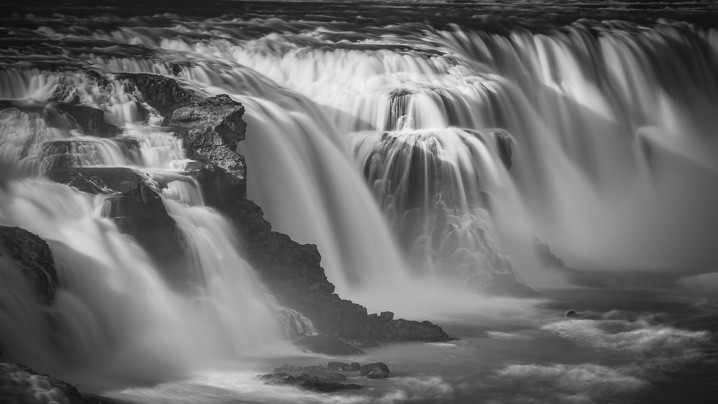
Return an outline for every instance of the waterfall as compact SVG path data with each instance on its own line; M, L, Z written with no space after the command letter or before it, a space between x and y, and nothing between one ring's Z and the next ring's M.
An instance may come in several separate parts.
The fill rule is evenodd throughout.
M21 360L29 365L66 375L72 369L94 366L100 367L122 361L125 369L146 376L157 363L178 366L193 357L199 346L193 339L202 340L194 324L189 301L172 292L164 283L144 251L125 235L121 234L111 220L99 216L101 201L64 185L31 179L10 184L10 188L2 192L2 207L0 221L3 225L19 226L39 235L49 243L56 262L59 284L52 306L42 306L33 293L25 293L24 279L11 279L10 287L3 291L3 331L3 347L10 359ZM11 271L3 271L7 277Z
M363 164L363 171L390 224L399 234L410 257L415 259L415 268L423 268L424 272L451 277L457 274L462 281L479 290L484 289L493 274L511 274L511 266L496 245L491 227L489 195L502 191L504 184L509 184L510 150L511 139L506 133L499 131L484 133L451 128L440 130L417 130L405 129L381 133L373 132L360 132L353 134L355 146L355 158Z
M149 72L173 76L180 84L201 94L227 93L245 105L250 132L239 150L248 157L248 196L260 204L274 227L300 241L318 245L329 278L343 294L390 289L425 274L455 275L459 283L486 284L485 276L514 274L518 280L533 286L553 286L543 278L532 240L537 236L569 261L611 267L657 266L670 263L692 265L717 260L708 241L717 236L715 175L716 128L718 37L715 29L668 21L644 23L581 20L564 26L485 30L456 25L398 24L376 30L338 22L247 21L223 17L212 21L154 16L120 28L93 25L82 33L49 18L37 23L45 28L33 34L48 40L84 38L118 45L103 52L86 52L78 44L75 63L99 71L98 75L10 67L1 72L3 98L76 101L104 109L109 120L118 124L136 123L145 119L130 111L140 102L132 88L113 78L114 71ZM150 167L185 164L173 154L178 145L150 146L161 154L151 158L143 142L140 161L125 149L133 166ZM201 201L191 195L192 184L167 180L162 185L166 195L196 207ZM415 177L414 165L430 174L420 181ZM0 148L7 155L18 148L17 142ZM69 137L48 134L48 140Z
M238 358L274 354L286 343L280 323L287 322L294 330L313 332L311 323L299 314L278 305L259 280L253 269L239 254L239 243L225 218L205 206L198 182L183 171L187 164L180 142L170 133L129 126L123 135L108 140L81 135L74 129L57 131L45 114L9 110L17 129L26 131L20 142L29 161L46 171L98 167L128 167L141 173L155 189L162 192L164 205L182 233L186 250L176 254L186 254L185 265L192 269L189 292L182 295L167 284L160 271L139 245L130 237L121 233L109 214L113 213L111 197L92 196L65 185L49 182L41 178L12 178L0 191L0 225L21 227L38 235L49 243L57 267L59 283L53 300L49 304L40 300L12 261L1 258L3 286L0 290L0 324L3 330L2 349L8 358L85 383L120 372L142 378L162 377L195 368L201 363L220 359L230 353ZM18 163L12 155L3 164L9 166ZM35 126L49 132L49 136L38 135Z
M525 238L539 236L573 259L610 266L653 266L673 262L715 261L708 244L698 240L715 237L716 214L708 207L717 200L714 183L716 172L715 108L718 103L715 68L718 63L714 29L704 29L681 23L659 23L649 27L630 24L582 22L541 34L522 29L502 34L458 28L438 30L427 27L421 35L388 35L376 39L383 49L358 43L349 48L317 32L288 33L273 37L274 47L267 50L262 40L244 41L231 53L237 61L318 102L344 139L362 139L354 154L386 216L395 221L395 194L377 186L377 173L364 168L375 165L376 154L365 150L387 147L386 130L391 138L416 136L413 142L423 142L428 130L450 142L452 127L482 131L503 128L512 138L513 164L499 186L485 192L492 205L481 226L495 229L498 251L508 256L525 281L540 283L543 279L533 268L540 265L535 257L524 259L530 244ZM424 209L432 210L437 198L472 199L465 189L441 190L425 201ZM442 154L454 167L466 166L461 157L472 152L474 146L466 141L460 152ZM393 226L401 241L411 244L426 239L401 226ZM476 166L470 170L477 179L493 175L475 155ZM408 168L388 161L396 170L383 176L400 180ZM377 131L376 136L345 135L355 131ZM407 141L393 142L391 147L403 148ZM462 246L474 252L478 250L469 241ZM481 266L501 271L503 264ZM435 235L441 240L445 227ZM422 198L422 189L413 198Z

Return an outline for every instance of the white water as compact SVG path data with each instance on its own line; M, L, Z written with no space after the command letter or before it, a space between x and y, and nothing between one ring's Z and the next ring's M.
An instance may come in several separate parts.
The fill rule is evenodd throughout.
M145 252L129 237L120 233L111 219L102 216L106 204L103 197L85 194L67 186L31 178L8 182L0 192L0 225L23 227L49 242L58 271L59 283L53 304L43 305L12 263L3 258L3 286L0 290L0 321L3 331L2 348L8 358L76 381L86 388L98 383L114 383L125 375L148 380L178 377L188 371L228 357L240 358L270 356L294 351L285 341L282 322L301 331L313 331L307 319L278 305L260 282L253 269L238 253L238 241L224 218L204 206L201 190L194 179L170 167L183 165L184 157L180 143L169 133L130 129L126 135L140 146L125 148L126 142L80 136L73 132L63 132L64 143L44 142L42 155L32 155L32 161L47 164L57 159L64 159L59 166L85 167L138 165L148 167L147 172L164 185L165 205L182 233L186 250L176 252L186 256L187 266L193 270L191 295L183 295L171 289ZM28 136L25 144L41 143L45 138Z
M106 110L106 120L121 125L136 144L90 139L66 124L47 125L43 114L0 110L0 223L21 225L49 240L64 277L53 308L41 307L7 259L2 261L0 291L2 339L26 363L62 376L79 367L86 372L72 377L84 381L106 375L109 379L183 379L147 388L124 388L113 396L137 401L184 402L285 398L289 401L444 400L476 401L476 397L581 401L635 400L654 380L663 384L682 363L700 364L713 347L705 331L689 331L660 324L661 319L614 312L594 318L556 319L556 313L537 313L531 302L481 298L456 286L457 281L479 290L494 274L513 274L534 288L566 286L541 270L531 239L537 235L570 264L621 270L628 266L645 268L637 282L651 288L662 282L679 285L684 293L715 297L715 273L700 274L716 263L717 216L716 159L718 32L681 23L662 22L649 26L615 22L582 22L537 33L520 28L500 33L451 27L440 30L421 23L392 25L376 29L331 23L216 18L204 21L167 15L127 20L104 17L96 22L58 15L47 18L28 16L42 27L27 30L39 43L67 40L61 60L106 72L128 71L178 75L180 84L205 94L226 93L245 104L249 131L241 147L249 162L249 196L259 202L274 227L300 241L318 243L326 273L342 297L353 297L370 307L447 323L458 313L473 313L453 334L465 339L451 344L390 346L371 353L367 360L386 360L398 376L386 384L374 384L365 396L315 395L283 387L260 386L252 373L210 372L184 380L180 371L200 369L205 361L230 353L243 358L279 351L268 343L279 340L277 315L296 319L294 327L312 331L302 318L276 306L233 247L234 236L217 214L205 208L195 181L178 171L191 170L175 138L140 126L139 98L119 80L97 81L89 75L14 66L0 70L0 98L77 101ZM145 254L100 213L102 202L62 186L37 180L12 181L40 173L48 156L42 155L43 141L71 140L75 165L132 166L146 170L161 184L166 206L180 225L196 270L192 300L168 289ZM642 299L631 291L619 294L603 294L604 308ZM495 136L497 128L512 139L511 168ZM570 304L592 305L590 290L580 290ZM418 284L411 282L420 274L447 278ZM662 290L648 299L678 299ZM498 316L510 325L492 324ZM160 120L151 112L150 125Z
M122 371L136 373L140 377L152 377L165 366L168 372L197 359L203 345L195 342L203 339L192 324L191 303L168 289L143 250L118 231L112 221L99 216L101 201L63 185L37 180L25 180L11 185L2 194L0 221L3 225L20 226L40 236L50 244L60 281L52 307L43 307L33 293L22 293L24 279L14 279L3 298L10 308L3 307L4 331L10 334L3 342L10 359L21 360L31 366L65 375L71 371L96 366L99 370L109 365Z
M538 34L520 30L499 34L455 28L440 30L424 27L420 35L408 35L396 26L361 41L338 28L299 24L283 33L245 34L240 27L253 28L252 22L218 21L222 36L196 21L183 21L177 32L202 32L209 35L197 41L167 34L168 30L151 26L92 32L91 38L165 49L162 62L130 56L88 56L88 62L104 70L178 74L181 84L209 94L227 92L245 105L250 134L239 147L249 161L248 195L260 204L274 227L300 241L318 244L329 279L348 297L407 284L423 267L442 266L428 250L454 249L465 256L437 272L457 274L458 282L475 284L474 274L515 273L520 280L538 288L555 286L556 279L545 276L533 251L532 238L538 237L571 262L596 267L695 266L716 261L709 239L716 237L716 218L711 207L718 199L714 185L716 141L713 133L718 86L711 72L718 56L717 33L681 23L660 23L648 28L626 23L577 23L563 29ZM406 139L431 131L453 146L442 149L440 163L461 168L462 186L442 189L440 198L464 202L445 219L433 206L436 195L425 198L426 231L413 234L410 226L395 222L399 213L382 186L412 193L401 184L375 184L377 178L402 178L401 166L367 179L375 201L362 183L368 148L382 147L378 135L351 135L357 131L382 131L399 130ZM93 89L94 81L80 75L8 70L4 80L18 83L3 90L8 98L48 98L69 82L81 88L73 93L83 101L104 109L113 120L124 123L137 118L119 112L117 105L134 105L138 100L119 82ZM454 130L487 132L503 128L512 138L512 167L506 171L494 149L478 152L473 143L450 140ZM171 63L190 58L193 62L174 72ZM79 34L53 30L53 38L73 38ZM415 255L431 257L416 263ZM467 179L481 178L480 185Z

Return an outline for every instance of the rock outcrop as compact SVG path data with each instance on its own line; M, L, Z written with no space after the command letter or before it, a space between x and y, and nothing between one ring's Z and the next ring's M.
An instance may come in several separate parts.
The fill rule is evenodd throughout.
M0 401L4 404L30 404L55 403L78 404L94 404L99 402L85 397L73 386L63 381L44 374L39 374L26 366L0 361Z
M205 164L202 175L206 177L203 181L212 192L222 193L240 191L244 195L246 188L246 165L244 157L236 152L237 145L244 137L246 125L242 118L244 111L244 107L226 95L219 95L195 102L174 111L167 125L177 129L182 139L187 157Z
M390 371L388 367L385 363L381 362L377 362L364 365L361 365L360 370L360 375L363 376L374 379L383 379L389 377Z
M291 385L299 387L303 389L320 392L332 392L351 389L361 389L363 386L351 383L345 383L347 377L343 374L329 371L321 365L304 367L284 365L267 374L260 376L260 380L268 384Z
M40 237L24 229L17 227L0 226L0 255L16 262L24 275L34 287L41 301L46 304L52 304L58 280L54 259L47 243Z
M391 372L386 364L382 362L378 362L361 365L356 362L349 364L341 362L329 362L326 368L320 365L310 366L296 366L284 365L271 371L270 373L260 376L259 379L269 384L293 385L308 390L323 392L330 392L351 389L359 389L365 386L351 383L344 383L347 379L346 373L359 372L350 376L355 377L361 376L371 379L385 379L389 377Z
M382 342L395 341L443 341L451 339L441 328L429 322L388 319L388 315L369 315L365 307L339 297L334 291L334 285L328 281L321 265L321 257L315 245L303 245L295 242L288 236L271 230L271 225L265 220L261 209L251 201L237 194L233 200L225 193L221 199L208 197L205 202L223 212L234 222L243 242L245 257L258 271L264 282L275 295L281 304L294 308L310 318L320 333L335 335L345 339L363 342L372 341Z
M53 103L48 105L72 118L76 124L75 127L79 127L84 135L103 137L110 137L118 135L121 131L119 128L106 122L104 116L104 111L85 105L75 105L63 103Z
M132 91L150 106L159 112L165 119L165 124L172 115L173 111L189 103L197 97L179 85L174 79L157 74L139 73L122 73L116 75L115 78L127 84L127 90Z

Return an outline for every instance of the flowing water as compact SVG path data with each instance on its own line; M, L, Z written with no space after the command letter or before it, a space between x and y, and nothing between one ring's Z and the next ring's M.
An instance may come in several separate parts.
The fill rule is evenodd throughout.
M65 278L52 311L59 331L49 326L13 277L6 282L2 323L24 361L55 371L86 369L91 365L66 364L63 355L94 365L105 360L118 375L133 370L137 358L157 369L202 370L189 379L165 378L168 382L147 388L128 384L105 394L132 401L172 402L287 401L439 400L477 402L622 402L642 399L669 402L688 385L697 403L717 388L715 378L705 381L715 363L715 299L718 294L716 241L718 237L718 136L718 31L714 22L718 10L713 2L456 2L323 2L316 7L294 2L239 2L212 0L202 6L161 1L138 8L113 0L100 12L89 1L68 2L50 11L42 5L10 6L0 22L0 97L16 107L0 109L1 223L22 226L48 239ZM142 98L113 73L148 72L174 77L180 85L204 95L228 94L246 107L247 136L238 148L248 161L248 197L260 204L273 227L300 242L317 244L326 274L341 296L379 310L437 322L461 340L445 344L388 346L369 351L368 358L389 361L398 377L359 393L322 396L259 384L250 371L199 365L219 347L241 358L278 352L281 311L236 250L235 235L221 216L204 207L200 188L183 171L187 163L177 139L153 126L162 122L158 114L142 115ZM194 272L191 298L166 287L144 252L101 214L104 201L34 177L67 161L80 166L132 166L155 180L188 245L187 261ZM121 140L98 139L82 131L51 102L77 102L105 110L105 120L123 128ZM533 300L491 297L517 291L544 295ZM21 311L33 313L21 328L13 325ZM584 312L578 319L560 317L569 307ZM120 302L140 294L128 304L93 301L110 295ZM94 264L110 275L82 275ZM97 281L114 292L84 290ZM557 266L539 240L566 263ZM61 349L47 336L61 335ZM299 364L318 359L288 357ZM26 334L39 341L24 344Z

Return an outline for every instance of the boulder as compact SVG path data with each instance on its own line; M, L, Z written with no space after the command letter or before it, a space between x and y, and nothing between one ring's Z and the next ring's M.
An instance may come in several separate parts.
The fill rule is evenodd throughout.
M296 375L285 373L272 373L260 376L260 380L268 384L283 385L293 385L307 390L326 393L352 389L361 389L363 386L351 383L344 383L329 381L321 376L314 376L303 373Z
M187 130L187 136L184 138L190 148L200 148L224 145L234 150L239 142L244 139L246 124L242 119L244 112L244 106L227 95L222 94L199 101L195 101L184 107L174 110L168 125L172 127L183 128Z
M361 365L357 362L352 362L349 366L349 371L360 371L361 367Z
M389 321L393 319L394 317L394 313L389 311L383 311L385 312L381 312L379 316L379 319L385 321Z
M270 373L260 376L260 380L269 384L292 385L308 390L322 392L329 392L361 388L364 386L348 383L342 383L346 381L346 376L340 373L333 372L329 372L323 367L319 365L306 367L285 365L275 369Z
M511 168L512 166L513 145L514 141L510 134L501 130L497 130L492 132L495 138L497 149L501 160L507 170Z
M6 257L15 261L23 274L35 288L41 301L46 304L51 304L54 298L54 294L58 283L58 278L53 256L47 243L37 235L18 227L0 226L0 256Z
M282 305L294 308L309 318L320 333L359 342L418 341L445 341L451 339L440 327L428 322L388 319L388 315L370 317L365 307L339 297L334 291L334 285L327 279L321 264L321 257L315 245L295 243L289 236L271 230L271 225L264 219L262 210L251 201L244 198L238 192L234 194L216 195L207 195L206 202L224 213L232 220L242 239L245 256L258 272L265 283ZM205 184L200 180L202 188L206 189ZM310 350L323 348L312 346Z
M244 108L242 104L235 101L226 95L220 95L199 101L195 101L174 111L168 124L177 130L177 135L181 137L187 157L204 164L201 175L204 190L213 197L226 200L226 194L238 193L240 197L246 196L246 165L244 157L236 152L237 144L244 139L246 124L242 119Z
M364 365L360 366L360 375L375 379L381 379L389 377L390 371L388 367L385 363L381 362L377 362Z
M113 125L106 122L104 118L105 114L104 111L85 105L78 105L63 103L53 103L49 106L71 117L83 134L90 136L103 137L110 137L115 136L121 133L121 129Z
M167 121L171 117L174 110L179 108L188 104L194 99L198 98L187 90L183 88L172 78L157 74L139 73L122 73L115 76L119 81L127 82L129 91L136 90L139 94L140 98L162 115Z

